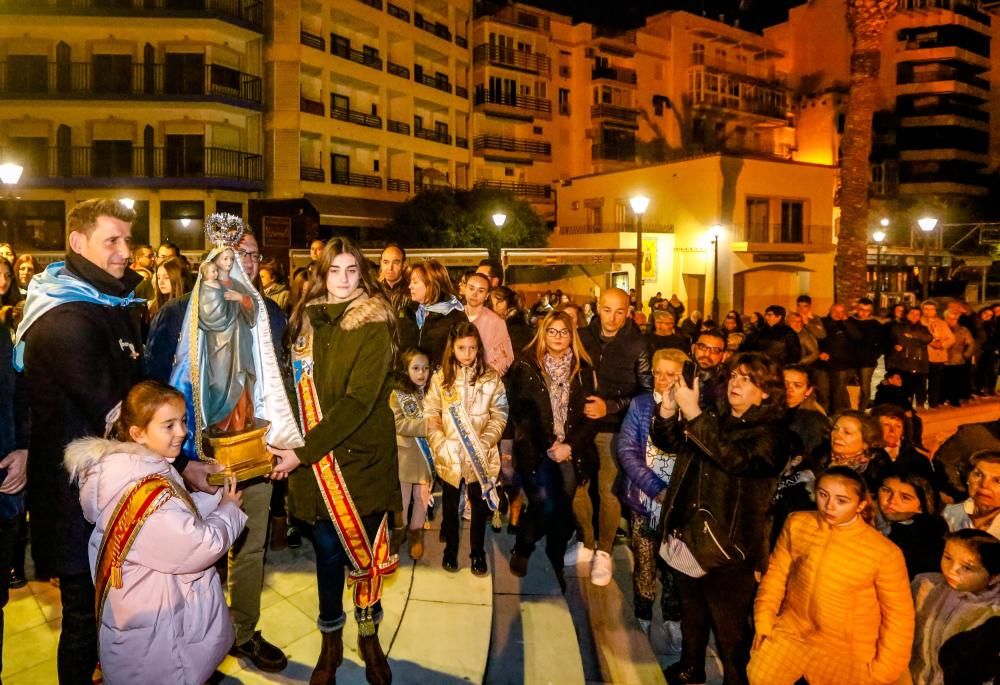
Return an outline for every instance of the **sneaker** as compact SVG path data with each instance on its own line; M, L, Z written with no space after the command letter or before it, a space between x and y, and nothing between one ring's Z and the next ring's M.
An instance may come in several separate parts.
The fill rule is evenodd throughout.
M262 636L260 631L256 631L250 640L241 645L234 645L229 652L234 657L249 659L257 669L265 672L276 673L284 670L288 662L284 653L276 646L267 642Z
M594 555L594 550L590 548L585 547L582 542L577 542L568 548L564 556L564 566L573 566L586 563L591 563Z
M682 639L681 626L679 621L673 621L667 620L663 622L663 627L666 640L667 653L676 655L681 653Z
M590 580L593 585L602 587L606 586L610 583L613 574L612 561L610 554L603 551L597 551L594 555L591 569Z

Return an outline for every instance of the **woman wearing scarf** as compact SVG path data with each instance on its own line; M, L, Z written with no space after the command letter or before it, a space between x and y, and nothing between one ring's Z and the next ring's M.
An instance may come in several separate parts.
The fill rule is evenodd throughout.
M892 463L887 454L882 449L882 433L877 419L855 410L846 410L834 416L830 437L831 451L826 467L846 466L863 476L870 492L877 492L881 482L881 475Z
M428 352L432 371L440 367L449 331L457 323L469 320L464 314L464 308L455 295L447 269L434 259L429 259L412 267L409 284L411 299L416 306L415 319L418 332L414 345Z
M595 393L593 369L569 315L562 311L550 311L544 318L533 340L518 357L505 379L510 407L510 423L513 427L515 469L520 475L529 506L519 521L516 541L510 561L510 570L517 578L526 576L529 558L537 541L546 537L546 554L564 590L563 557L575 525L572 510L572 499L578 482L582 482L592 475L597 460L593 442L597 426L583 415L585 399Z

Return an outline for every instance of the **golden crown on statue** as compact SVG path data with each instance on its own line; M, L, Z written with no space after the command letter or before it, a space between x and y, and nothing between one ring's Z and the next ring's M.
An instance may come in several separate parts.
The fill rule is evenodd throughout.
M205 220L205 232L210 242L217 247L235 247L240 241L246 229L243 220L235 215L220 212L212 214Z

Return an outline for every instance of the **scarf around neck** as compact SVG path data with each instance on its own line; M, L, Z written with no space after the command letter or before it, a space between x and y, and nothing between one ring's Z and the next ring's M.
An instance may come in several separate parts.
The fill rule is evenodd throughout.
M560 442L565 441L565 425L567 421L571 374L574 358L570 352L557 357L545 352L543 363L553 417L553 426L556 437Z
M453 311L464 311L464 305L453 296L449 299L429 305L420 304L417 309L416 314L416 321L418 328L422 329L428 312L439 313L437 314L446 315Z

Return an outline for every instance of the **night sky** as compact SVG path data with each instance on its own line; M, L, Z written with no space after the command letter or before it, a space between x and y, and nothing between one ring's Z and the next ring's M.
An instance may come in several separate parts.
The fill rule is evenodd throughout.
M680 9L716 18L720 15L725 15L727 24L738 18L741 26L755 31L785 20L789 6L804 4L805 0L521 0L523 2L571 16L576 20L630 28L641 25L644 17L659 12L671 9Z

